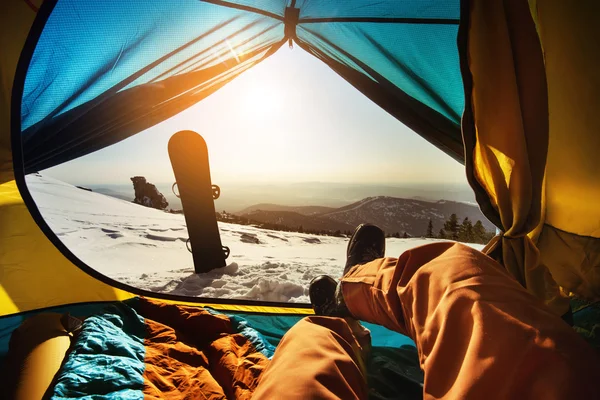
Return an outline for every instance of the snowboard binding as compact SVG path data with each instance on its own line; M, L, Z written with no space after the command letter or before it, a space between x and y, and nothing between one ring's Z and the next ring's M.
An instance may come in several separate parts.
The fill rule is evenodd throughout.
M211 186L212 190L213 200L215 200L219 198L220 196L220 187L217 185L213 185ZM175 189L177 186L177 182L174 182L172 186L172 191L175 196L179 198L180 198L180 196L178 192L177 193Z

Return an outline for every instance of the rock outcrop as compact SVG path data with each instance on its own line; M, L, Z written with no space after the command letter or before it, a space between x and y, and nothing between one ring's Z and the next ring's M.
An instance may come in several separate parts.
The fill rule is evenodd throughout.
M146 181L145 177L139 176L130 178L133 183L135 194L134 203L153 208L163 210L169 205L164 195L159 192L155 185Z

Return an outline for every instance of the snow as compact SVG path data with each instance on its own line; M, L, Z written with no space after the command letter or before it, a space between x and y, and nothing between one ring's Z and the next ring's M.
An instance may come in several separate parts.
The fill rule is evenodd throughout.
M308 286L314 277L324 273L338 279L342 274L348 239L291 232L272 231L255 227L219 222L222 243L230 248L231 253L227 261L228 265L205 274L194 275L192 256L186 248L187 230L183 215L171 214L100 194L83 190L54 179L35 174L26 177L28 188L46 222L61 241L82 261L106 276L138 288L157 292L214 298L230 298L269 301L309 303ZM435 241L435 239L403 239L389 238L386 243L386 255L396 257L408 249Z

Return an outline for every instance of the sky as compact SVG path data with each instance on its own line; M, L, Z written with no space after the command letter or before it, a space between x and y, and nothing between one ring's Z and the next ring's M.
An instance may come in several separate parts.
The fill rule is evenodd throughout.
M319 60L296 46L293 50L284 45L278 52L233 80L217 92L181 113L117 144L80 158L44 171L49 176L77 185L129 184L132 176L143 175L153 184L175 182L167 150L168 139L179 130L192 130L202 134L208 146L212 181L221 184L317 182L360 183L397 185L414 184L467 184L463 166L423 139L368 99Z

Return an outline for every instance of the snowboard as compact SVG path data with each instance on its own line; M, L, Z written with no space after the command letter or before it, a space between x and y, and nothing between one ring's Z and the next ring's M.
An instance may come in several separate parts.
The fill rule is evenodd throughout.
M226 265L225 259L229 252L222 245L215 212L214 199L218 197L220 193L218 186L213 186L211 181L207 144L198 133L191 131L181 131L174 134L170 139L168 145L168 150L176 181L177 186L183 209L189 236L188 248L192 254L196 273L204 273Z

